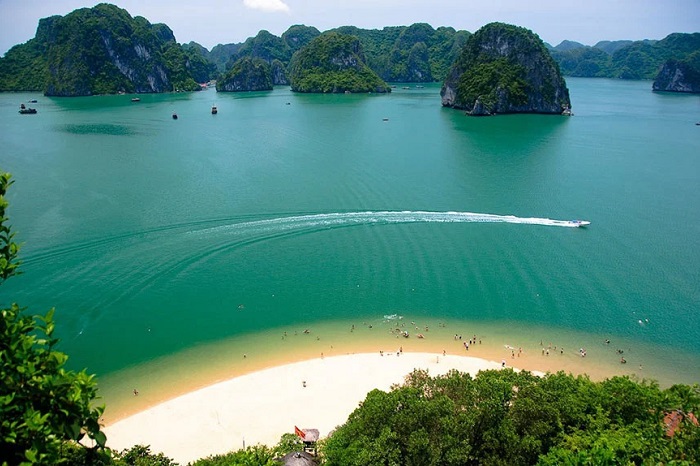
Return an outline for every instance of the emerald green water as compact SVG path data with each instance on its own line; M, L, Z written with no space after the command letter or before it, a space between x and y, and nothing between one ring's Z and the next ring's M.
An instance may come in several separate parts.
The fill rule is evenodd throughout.
M664 378L700 382L700 154L700 97L651 93L651 83L569 78L575 117L525 115L472 118L440 106L438 84L381 95L298 95L283 87L268 93L218 94L212 90L184 95L144 95L138 104L123 96L59 99L27 94L0 94L0 169L13 173L16 182L9 195L11 221L22 243L23 274L2 285L0 302L16 301L39 313L56 306L57 331L72 366L105 375L202 345L278 328L302 328L321 322L380 321L385 314L399 314L411 318L470 322L519 335L534 327L551 328L555 335L578 331L598 341L602 336L657 347ZM18 105L31 98L38 99L36 115L18 115ZM568 228L550 220L587 219L590 228ZM214 102L220 113L209 114Z

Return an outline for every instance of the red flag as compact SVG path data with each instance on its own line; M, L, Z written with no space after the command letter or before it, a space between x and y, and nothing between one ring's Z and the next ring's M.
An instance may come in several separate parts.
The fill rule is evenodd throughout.
M301 439L305 439L305 433L300 429L296 426L295 427L295 434L301 438Z

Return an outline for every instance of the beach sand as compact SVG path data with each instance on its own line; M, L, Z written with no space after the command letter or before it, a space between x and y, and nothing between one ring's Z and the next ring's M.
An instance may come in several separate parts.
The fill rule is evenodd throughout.
M392 385L403 382L405 376L415 368L428 370L430 375L444 374L453 369L474 374L481 370L501 368L502 363L474 357L428 353L404 353L399 356L395 353L367 353L319 358L288 364L259 371L218 383L175 398L118 421L105 428L110 448L120 450L138 444L150 445L153 452L161 452L183 464L209 455L225 453L256 444L275 445L284 433L294 433L294 427L319 429L321 438L326 436L337 426L343 424L371 389L389 390Z

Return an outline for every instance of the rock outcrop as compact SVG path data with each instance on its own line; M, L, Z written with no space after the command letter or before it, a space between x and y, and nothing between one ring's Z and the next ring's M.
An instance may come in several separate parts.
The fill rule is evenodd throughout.
M274 60L271 64L271 75L273 85L288 85L289 83L287 77L286 68L284 64L279 60Z
M292 90L297 92L320 93L351 93L370 92L385 93L391 91L390 87L374 72L365 63L363 53L358 39L353 36L330 32L313 39L309 44L298 51L293 57L289 67L289 78Z
M681 61L677 60L667 60L653 82L652 90L657 91L661 91L691 93L700 93L700 67L693 66L692 60ZM699 59L700 54L696 54ZM700 62L696 57L696 61Z
M45 94L56 96L80 96L109 93L121 91L142 93L172 90L165 61L161 54L161 47L168 41L176 42L172 32L166 25L152 25L142 17L132 18L127 12L112 5L100 4L93 8L79 9L64 17L55 17L40 21L37 36L46 37L49 44L47 54L49 77Z
M441 90L442 105L465 110L470 115L492 115L498 113L536 113L559 114L571 107L568 89L559 69L539 37L527 29L501 23L491 23L482 28L469 38L461 54L454 64Z
M184 48L177 43L171 29L163 24L152 24L142 17L131 17L127 11L110 4L100 4L92 8L81 8L65 16L53 16L40 20L35 38L10 50L5 58L0 58L0 90L41 90L51 96L82 96L123 92L130 93L153 93L177 90L200 90L194 76L200 82L209 80L215 68L207 62L202 53L202 48Z
M254 91L273 90L272 76L270 65L264 59L245 57L236 61L234 65L228 73L221 79L217 81L216 88L218 92L237 92Z

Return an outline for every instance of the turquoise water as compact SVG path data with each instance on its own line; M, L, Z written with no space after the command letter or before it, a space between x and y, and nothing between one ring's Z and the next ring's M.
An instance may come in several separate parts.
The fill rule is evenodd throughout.
M10 194L12 224L21 242L24 274L2 285L1 302L17 301L37 313L56 306L57 332L71 365L104 375L201 345L275 328L308 326L316 322L375 320L394 313L417 319L446 319L507 327L515 335L535 325L656 345L668 354L683 353L683 366L665 355L666 376L700 383L700 189L700 97L651 93L651 83L568 78L575 117L524 115L472 118L440 106L438 85L380 95L298 95L283 87L267 93L146 95L134 104L128 95L64 99L25 94L0 94L0 169L13 173L16 182ZM18 115L19 103L36 97L38 115ZM573 228L549 220L591 220L589 228ZM219 115L209 114L212 103L218 105Z

